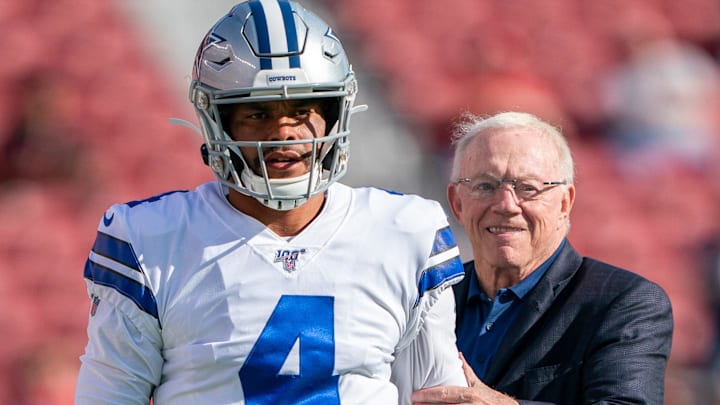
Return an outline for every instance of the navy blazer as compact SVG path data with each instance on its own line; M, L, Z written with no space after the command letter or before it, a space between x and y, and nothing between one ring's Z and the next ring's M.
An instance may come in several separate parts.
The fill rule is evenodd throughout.
M558 257L529 294L489 366L484 383L515 398L522 404L646 404L663 405L665 371L670 351L673 328L671 305L667 295L658 285L636 274L581 255L567 242ZM461 324L467 299L470 272L474 271L474 261L465 264L466 276L462 282L453 286L456 301L457 325Z

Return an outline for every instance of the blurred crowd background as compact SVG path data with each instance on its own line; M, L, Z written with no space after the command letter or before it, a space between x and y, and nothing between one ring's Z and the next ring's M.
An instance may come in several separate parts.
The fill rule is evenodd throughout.
M353 118L350 171L344 182L354 185L373 185L444 200L451 121L464 111L486 114L511 109L531 112L560 127L569 138L576 158L578 195L569 239L581 252L628 268L662 285L672 298L676 326L666 388L666 404L720 404L720 107L720 3L716 0L447 0L307 0L301 2L332 23L352 60L360 82L359 103L369 103L370 110ZM99 219L110 204L143 198L173 189L190 189L212 177L199 156L200 137L187 128L169 123L169 117L196 122L186 96L194 53L205 31L236 1L152 0L0 0L0 41L5 56L0 64L0 334L0 404L71 404L89 307L82 271ZM461 250L466 244L462 231L457 229Z

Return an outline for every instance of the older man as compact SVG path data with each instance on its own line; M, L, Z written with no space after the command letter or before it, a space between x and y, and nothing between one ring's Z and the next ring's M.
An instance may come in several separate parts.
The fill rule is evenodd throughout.
M470 387L435 387L413 393L414 403L533 404L596 404L600 403L663 404L665 370L670 350L673 325L670 300L660 287L636 274L579 254L567 239L570 215L576 195L573 160L567 143L559 130L530 114L510 112L484 118L469 114L457 123L453 137L455 152L448 195L452 212L467 233L474 259L465 265L466 279L456 286L458 348L467 360L466 373Z

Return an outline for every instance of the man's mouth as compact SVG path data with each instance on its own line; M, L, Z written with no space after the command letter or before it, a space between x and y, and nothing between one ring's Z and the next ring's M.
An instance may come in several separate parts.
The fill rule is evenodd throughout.
M496 226L492 226L487 228L487 229L490 233L495 234L514 232L520 232L524 230L522 228L512 227Z
M308 159L312 156L312 152L307 152L302 154L292 151L287 151L285 152L273 152L265 159L265 163L268 168L279 170L285 170L289 169L295 165Z

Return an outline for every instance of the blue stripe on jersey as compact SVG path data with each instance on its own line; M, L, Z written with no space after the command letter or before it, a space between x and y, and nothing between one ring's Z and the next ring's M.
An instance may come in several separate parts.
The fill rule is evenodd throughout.
M98 231L96 238L92 248L92 251L102 256L106 257L124 265L137 271L141 271L139 262L131 245L127 242L116 238L110 235Z
M448 260L438 264L426 270L421 277L418 286L419 297L422 297L426 291L436 288L450 280L463 276L464 272L462 262L459 256L454 256Z
M127 206L131 207L131 208L140 204L148 202L152 202L160 200L161 198L171 194L178 193L182 193L189 192L186 190L173 190L167 192L150 197L142 200L138 200L132 201L125 203Z
M283 18L285 28L288 51L291 54L297 54L299 51L299 47L296 27L291 6L287 1L279 1L279 4ZM300 68L300 59L298 55L289 57L289 62L290 68Z
M258 52L262 54L268 54L271 52L270 45L270 41L267 23L265 13L262 5L260 1L250 1L249 4L252 13L252 17L255 25L259 48ZM260 57L260 65L261 70L272 69L272 62L270 58Z
M111 269L87 259L83 276L96 284L113 288L121 294L129 298L142 310L159 320L157 305L156 299L150 289L134 280L126 277L116 272Z
M404 195L404 193L400 192L395 190L382 188L377 188L379 189L388 193L388 194L395 195Z
M448 226L438 230L436 233L431 254L433 256L443 252L452 248L456 246L456 244L453 233L450 227Z

